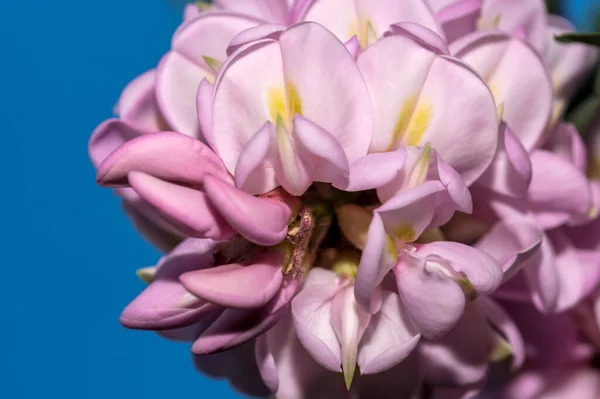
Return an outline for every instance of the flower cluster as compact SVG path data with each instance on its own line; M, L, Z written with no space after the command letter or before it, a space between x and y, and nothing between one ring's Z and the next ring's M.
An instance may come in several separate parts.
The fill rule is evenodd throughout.
M169 49L156 68L135 79L123 92L115 110L117 117L101 124L92 135L89 149L99 185L114 188L131 220L145 237L166 253L156 266L138 270L148 286L124 311L119 321L128 328L157 331L167 338L191 342L197 368L210 376L226 378L242 393L281 398L462 398L484 391L505 398L597 398L600 393L600 374L590 366L600 341L593 304L600 281L600 182L589 177L587 149L574 126L563 121L566 106L598 57L593 47L555 42L554 35L573 30L562 18L547 15L543 0L215 0L214 5L190 4Z

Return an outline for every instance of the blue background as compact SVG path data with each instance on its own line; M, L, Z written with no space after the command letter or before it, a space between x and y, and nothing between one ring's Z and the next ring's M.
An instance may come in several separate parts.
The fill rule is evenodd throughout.
M159 254L137 235L121 212L118 201L109 190L96 188L93 169L87 159L87 140L94 127L109 116L121 90L132 78L155 65L169 46L170 36L182 18L176 6L166 0L107 0L88 2L71 0L49 1L1 0L0 5L0 133L2 137L0 163L0 214L2 262L0 280L0 397L12 399L48 397L73 398L163 398L168 397L235 398L227 384L206 379L195 372L187 345L168 342L151 333L124 330L117 321L121 310L144 286L133 274L136 268L154 264ZM570 0L572 14L584 25L583 17L589 16L577 2Z

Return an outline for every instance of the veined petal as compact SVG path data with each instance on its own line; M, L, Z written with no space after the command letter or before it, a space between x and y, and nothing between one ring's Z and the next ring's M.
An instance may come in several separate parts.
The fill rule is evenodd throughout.
M213 176L206 176L204 184L205 191L212 204L233 229L250 241L260 245L268 246L278 244L286 237L288 224L291 217L291 209L283 203L275 199L263 198L258 198L244 192Z
M382 299L382 305L380 311L373 316L359 344L358 361L362 375L380 373L402 362L415 348L420 340L420 336L413 325L405 311L399 296L395 293L384 291Z
M282 266L283 262L282 254L275 252L268 252L259 255L242 264L232 264L181 274L180 280L189 292L207 301L224 307L243 308L258 308L267 304L281 287L283 280Z
M190 185L202 185L205 173L211 173L225 179L230 179L219 158L211 149L201 142L182 134L173 132L160 132L147 134L128 141L111 154L98 168L97 182L104 186L115 187L128 185L127 174L132 171L145 173L163 180Z

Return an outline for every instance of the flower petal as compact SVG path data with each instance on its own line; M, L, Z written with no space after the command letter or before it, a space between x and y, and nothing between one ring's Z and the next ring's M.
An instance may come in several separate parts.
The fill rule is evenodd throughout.
M360 54L357 61L369 88L375 116L375 129L369 152L380 152L392 150L402 145L413 146L424 145L429 142L445 161L459 172L467 185L472 184L487 168L495 152L498 140L496 107L487 86L472 70L454 58L439 55L423 46L411 36L392 35L378 41ZM463 94L458 99L455 94L458 90ZM467 117L457 117L461 115L470 115Z
M126 142L145 133L145 132L128 123L118 119L109 119L98 126L91 135L88 146L90 158L96 170L108 156Z
M235 171L235 176L236 186L241 189L252 194L261 194L272 190L277 187L273 162L270 152L272 151L272 139L275 127L268 121L252 136L244 146L237 163Z
M476 30L477 30L477 23L481 15L481 8L484 0L458 0L450 3L436 12L436 18L442 26L448 42L450 43Z
M550 118L553 106L553 92L550 76L544 61L537 52L526 43L512 36L496 31L483 31L471 34L452 44L451 52L474 68L483 78L488 83L498 105L503 104L504 108L503 118L521 141L527 150L531 150L541 139ZM523 64L529 67L523 69Z
M189 271L212 267L213 263L212 249L217 243L207 239L187 239L171 253L161 259L154 281L133 301L129 304L120 317L120 323L129 328L154 330L171 329L187 326L201 321L212 316L219 311L219 307L208 303L197 298L190 297L186 290L177 278L182 274Z
M267 304L274 296L281 287L283 280L283 274L281 270L283 263L283 259L280 253L271 251L257 256L242 264L230 264L202 270L185 273L179 278L188 291L202 299L221 306L244 309L249 308L258 308Z
M363 250L355 282L355 293L356 301L365 309L372 313L377 312L378 304L372 299L376 288L383 280L386 275L394 266L397 261L397 254L395 244L386 231L380 215L375 212L367 234L366 244Z
M97 180L100 185L111 187L128 185L127 174L133 171L145 173L164 180L191 185L201 185L206 173L211 173L226 179L230 179L217 155L202 142L179 133L170 132L149 133L128 141L111 154L98 168Z
M530 158L528 153L519 140L505 123L502 123L500 127L499 143L495 159L490 167L478 181L478 183L498 193L512 197L521 198L525 196L529 188L532 177L532 167Z
M131 172L127 175L130 183L137 194L161 213L173 225L182 233L191 237L204 238L211 238L217 240L226 240L231 238L235 235L234 231L225 221L203 192L198 190L167 182L141 172Z
M323 285L319 284L306 287L294 298L291 306L295 328L299 339L307 350L319 364L334 372L341 372L341 347L331 322L332 302L334 297L341 288L336 284Z
M379 373L389 369L403 361L416 347L421 337L416 331L404 309L399 296L395 293L384 291L380 311L373 316L359 344L358 361L362 375Z
M260 245L267 246L278 244L286 237L288 225L291 217L291 209L283 203L275 199L263 198L258 198L244 192L213 176L207 175L204 184L205 191L212 204L233 229L250 241Z
M405 147L400 147L397 151L369 154L352 163L349 168L349 172L347 178L334 179L333 186L342 190L352 192L363 191L380 188L391 182L397 175L404 165L406 158L406 151Z
M417 254L425 258L430 255L436 255L450 262L451 267L456 271L464 273L477 292L480 294L489 294L496 290L502 281L502 269L498 261L488 254L478 249L463 244L446 241L426 244L418 248Z
M455 282L436 273L429 272L425 267L425 260L405 252L404 255L394 269L399 292L408 314L424 337L428 339L437 339L443 336L456 324L463 314L466 300L463 291Z

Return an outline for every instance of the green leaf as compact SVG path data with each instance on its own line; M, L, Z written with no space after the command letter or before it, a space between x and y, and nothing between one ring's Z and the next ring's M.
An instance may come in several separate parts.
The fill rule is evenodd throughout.
M566 120L573 123L581 134L585 134L591 124L592 123L599 108L600 102L596 97L592 95L580 104L571 112L567 115Z
M600 46L600 32L589 32L585 33L568 33L561 35L555 36L556 40L563 43L581 43L591 45Z

